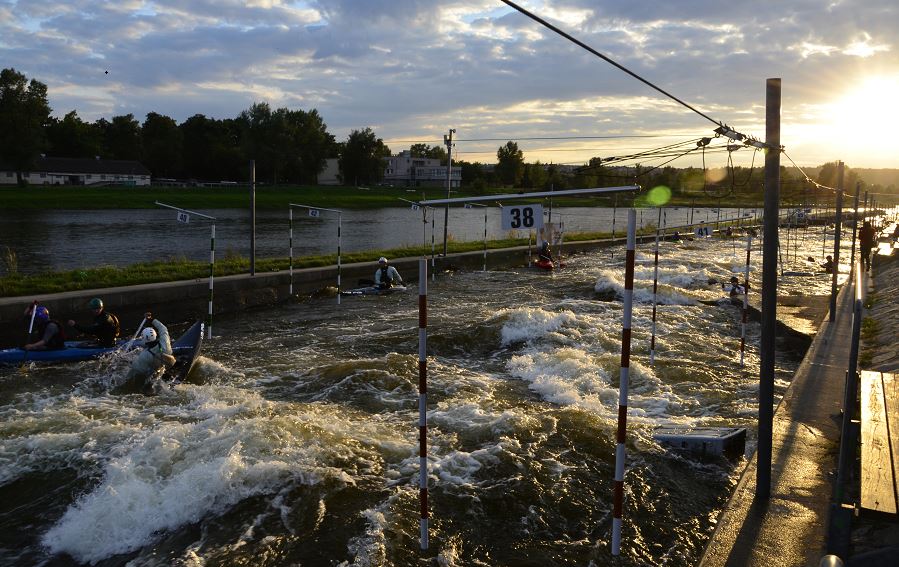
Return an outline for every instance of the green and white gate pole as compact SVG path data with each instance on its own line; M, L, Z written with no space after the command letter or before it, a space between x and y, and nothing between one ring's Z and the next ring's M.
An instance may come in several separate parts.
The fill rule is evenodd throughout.
M166 204L156 201L155 205L178 211L177 221L186 224L190 223L190 215L194 215L203 219L212 221L211 227L210 250L209 292L208 295L208 309L206 326L208 339L212 338L213 303L214 293L214 272L215 250L215 224L216 218L189 210Z
M465 203L464 208L471 209L476 206L485 208L484 213L484 238L483 261L483 271L486 272L487 270L487 255L488 245L487 241L488 233L488 222L487 205L478 203Z
M306 209L310 217L316 218L320 217L322 211L332 212L337 214L337 272L336 280L337 290L337 303L341 304L341 234L342 214L341 210L318 207L300 204L289 203L289 231L290 261L289 270L290 276L289 293L293 297L293 221L292 208L294 207Z

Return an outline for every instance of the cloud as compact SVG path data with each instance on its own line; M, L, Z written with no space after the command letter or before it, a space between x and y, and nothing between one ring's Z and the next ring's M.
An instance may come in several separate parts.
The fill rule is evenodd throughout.
M459 138L560 136L617 133L707 135L715 125L497 0L449 1L438 4L422 0L178 0L101 2L33 0L0 4L0 56L4 63L48 84L52 107L60 114L75 108L87 120L130 112L139 118L154 110L180 121L196 113L227 119L263 99L274 107L317 108L339 140L355 129L371 126L385 140L420 140L438 144L447 128L456 127ZM826 102L836 87L873 73L899 74L894 35L899 16L892 0L820 3L816 0L771 1L737 4L695 0L673 3L638 0L530 0L522 4L630 70L714 118L761 136L764 130L764 80L769 77L784 78L783 109ZM544 145L527 143L525 150L536 156ZM587 151L565 156L572 161L591 157ZM542 161L557 155L547 151Z

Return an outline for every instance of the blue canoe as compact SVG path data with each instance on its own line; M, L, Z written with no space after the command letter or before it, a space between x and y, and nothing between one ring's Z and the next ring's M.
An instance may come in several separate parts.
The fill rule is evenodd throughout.
M118 341L116 347L99 347L85 341L67 341L63 349L37 351L27 351L21 348L13 348L0 350L0 364L20 364L26 362L75 362L93 359L124 348L129 341Z
M194 324L172 344L173 355L176 357L176 363L166 371L164 379L176 382L181 382L186 381L195 364L196 360L200 354L205 328L205 324L199 321Z

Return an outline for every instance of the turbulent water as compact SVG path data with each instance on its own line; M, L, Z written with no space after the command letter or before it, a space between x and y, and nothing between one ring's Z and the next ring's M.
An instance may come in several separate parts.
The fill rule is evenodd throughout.
M216 321L216 337L206 343L198 369L203 385L182 384L155 397L109 393L128 365L126 360L104 360L66 365L0 369L0 565L360 565L609 565L623 279L621 247L568 258L564 269L554 274L529 270L441 273L429 288L428 375L430 550L419 550L417 296L414 291L381 297L313 297ZM758 387L758 325L748 324L747 368L739 366L740 311L731 305L712 306L696 302L723 297L722 287L708 283L743 271L745 240L708 239L660 246L656 364L649 366L653 267L652 243L638 247L622 559L616 565L696 565L743 463L701 462L666 450L651 439L652 427L664 424L747 426L753 449ZM784 257L786 269L817 271L804 257L820 255L821 237L807 232L793 256ZM784 277L781 294L829 292L830 276ZM802 355L782 352L777 361L776 393L781 395ZM759 282L761 253L755 246L751 279Z

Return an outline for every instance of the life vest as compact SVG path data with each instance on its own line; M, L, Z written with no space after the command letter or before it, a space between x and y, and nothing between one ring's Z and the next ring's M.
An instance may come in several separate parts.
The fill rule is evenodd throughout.
M392 286L393 282L392 278L389 275L389 266L384 266L379 268L380 272L380 285L383 287L388 287Z
M55 324L58 330L58 332L51 338L49 342L44 345L44 348L48 350L56 350L64 348L65 346L66 337L63 325L58 321L54 319L51 319L38 326L35 332L35 337L37 341L43 340L42 339L47 326L51 323Z

